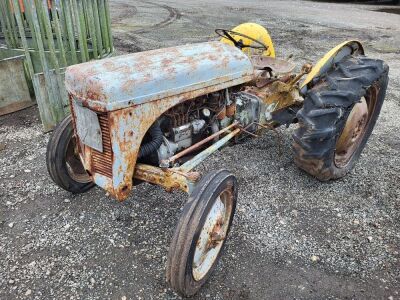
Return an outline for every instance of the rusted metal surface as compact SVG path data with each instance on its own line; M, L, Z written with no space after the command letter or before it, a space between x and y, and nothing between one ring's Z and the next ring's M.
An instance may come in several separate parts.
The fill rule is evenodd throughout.
M234 197L233 186L229 186L221 192L208 213L207 217L203 226L200 231L193 257L192 270L193 277L197 280L201 280L208 272L216 260L226 238L227 237L230 220L232 214Z
M233 131L209 147L198 154L190 160L182 165L179 169L180 170L185 172L189 172L198 165L205 160L205 159L216 151L223 146L230 140L241 132L241 129L238 128Z
M223 120L226 116L226 109L225 105L219 113L218 112L217 119L219 120Z
M112 171L113 155L111 143L111 139L109 126L108 113L101 113L103 114L98 114L98 118L100 126L102 138L102 148L103 148L101 152L95 149L92 149L91 162L92 160L92 170L94 173L98 173L111 178L112 176Z
M361 142L367 129L377 101L378 95L380 88L376 85L372 85L370 89L367 90L366 96L361 98L360 102L356 103L350 112L349 116L348 116L343 130L336 143L335 158L335 165L340 168L343 168L347 166Z
M282 80L268 79L266 83L262 86L246 86L245 91L258 97L264 102L263 112L260 118L260 122L267 124L273 122L273 118L272 114L279 111L295 105L301 105L303 99L300 95L298 87L298 83L301 78L312 70L312 66L308 64L305 64L298 75L289 75L282 77Z
M135 168L135 173L134 178L138 179L164 187L167 191L171 191L175 189L178 189L188 193L192 190L194 183L199 179L199 175L192 172L186 174L178 171L176 172L172 169L163 169L149 165L141 164L137 164Z
M304 75L308 74L312 71L313 67L311 64L307 63L303 65L300 73L293 78L289 83L289 85L293 88Z
M111 126L111 138L116 138L115 145L113 140L113 170L112 177L103 172L95 172L93 178L97 185L102 187L119 200L123 200L128 196L132 186L132 177L163 186L166 190L179 189L189 193L194 183L199 179L199 174L190 171L210 155L216 151L236 135L240 133L240 129L236 129L214 144L194 157L194 158L178 168L171 168L163 169L147 165L139 164L135 164L140 144L134 147L129 147L137 142L136 136L133 133L132 128L137 128L133 125L129 131L115 131L116 126ZM134 117L127 122L134 122L135 110L121 118L120 114L125 110L110 113L111 124L116 121L126 120L127 116ZM85 147L85 150L93 153L93 149ZM119 134L123 134L124 138L121 140ZM137 109L142 108L143 104L135 108Z
M184 150L172 156L167 160L162 162L162 164L168 166L172 164L178 159L198 149L203 145L208 142L209 142L215 138L226 132L237 125L239 123L235 122L230 125L213 134Z
M219 85L218 90L250 81L253 76L253 67L248 57L238 49L220 42L209 42L182 46L136 53L73 66L68 68L66 74L66 88L76 98L82 101L84 105L98 111L111 111L170 97Z
M108 167L106 172L96 173L92 160L92 156L96 151L82 144L81 150L82 152L81 157L86 169L92 173L94 182L108 192L117 199L122 201L127 198L132 188L132 179L134 175L135 166L139 150L144 136L152 124L165 112L172 107L187 100L193 99L201 95L210 93L220 89L220 84L207 88L186 93L176 96L158 100L120 110L118 110L108 113L108 125L111 141L111 150L112 172ZM103 140L107 139L103 134ZM102 128L104 123L100 122Z
M210 108L216 115L216 119L223 119L227 116L234 117L236 109L235 102L226 107L221 93L213 93L249 82L254 78L254 70L249 58L237 49L219 42L211 42L194 45L188 45L133 54L69 67L66 74L66 85L70 95L78 104L97 112L101 129L102 149L95 150L81 138L82 146L84 165L91 174L96 184L105 189L119 201L127 198L132 188L134 178L160 185L169 190L176 188L189 192L191 184L199 178L191 170L224 145L231 139L242 132L255 136L245 125L235 129L236 122L213 134L161 163L162 168L136 164L141 144L151 125L165 113L173 120L174 126L182 126L190 121L186 112L182 109L187 100L203 101L199 96L210 95ZM289 106L295 102L299 96L295 84L301 76L288 77L287 82L277 81L270 84L266 88L248 87L254 89L253 93L262 98L266 106L273 105L274 110ZM177 160L226 132L228 134L178 168L169 168Z
M294 70L295 66L293 63L275 58L257 55L251 57L251 60L254 67L256 69L262 70L269 69L274 73L277 74L282 75L290 73Z
M70 176L76 181L80 183L87 183L92 182L92 180L88 173L86 172L84 167L81 162L79 155L78 144L76 138L77 137L73 135L69 141L65 155L65 159L67 167L67 170Z
M233 103L227 106L226 107L226 115L227 117L231 117L234 116L234 115L236 111L236 103Z
M100 122L103 140L107 141L106 136L110 135L110 145L102 144L107 151L100 152L85 146L83 148L84 154L80 156L85 160L90 159L90 172L93 176L95 182L119 200L125 200L131 191L137 157L144 136L150 127L162 114L179 103L250 81L253 75L253 69L250 61L242 52L235 48L218 42L199 44L151 51L69 67L66 76L66 85L73 100L98 112L108 112L108 122ZM84 162L84 166L89 166L89 162ZM104 160L104 165L99 164Z
M245 127L240 126L239 128L241 132L243 132L249 135L257 138L258 137L260 136L258 135L253 133L247 130L249 128L253 126L253 124L254 124L256 123L251 123Z

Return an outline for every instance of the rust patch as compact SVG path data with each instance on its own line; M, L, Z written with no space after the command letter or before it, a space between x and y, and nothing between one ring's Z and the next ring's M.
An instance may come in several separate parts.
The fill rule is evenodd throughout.
M164 170L153 166L142 164L137 164L134 177L141 180L162 186L168 191L170 192L175 189L178 189L189 193L188 179L194 181L198 180L200 177L198 173L192 174L194 172L183 173L185 172L176 172L172 169L168 169Z
M232 103L231 105L226 106L226 115L227 117L231 117L234 116L235 112L236 114L236 103Z
M105 60L103 64L104 68L108 71L110 71L115 70L116 66L114 62L111 60Z
M109 119L107 113L99 114L98 115L102 136L103 152L100 152L94 149L91 149L91 173L98 173L103 175L109 178L112 178L112 174L113 154L112 150L110 133L109 126Z
M135 169L137 157L143 138L150 127L162 114L172 107L185 101L194 99L202 95L209 94L224 88L222 85L215 85L181 94L172 96L138 105L133 105L130 107L113 111L109 113L109 128L113 153L113 171L116 172L112 174L113 182L113 187L107 190L112 196L121 201L128 197L133 185L132 179L135 175ZM122 178L118 183L114 181L117 178Z

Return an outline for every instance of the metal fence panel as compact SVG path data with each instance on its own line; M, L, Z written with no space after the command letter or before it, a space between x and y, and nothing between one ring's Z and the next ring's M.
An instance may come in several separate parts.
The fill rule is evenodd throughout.
M4 50L0 52L0 115L2 115L34 105L34 103L31 99L27 82L25 78L24 66L23 63L25 56L14 52L10 50Z
M68 101L64 83L64 68L70 65L109 56L114 52L111 32L108 0L53 0L49 1L37 0L0 0L0 24L2 33L9 49L21 50L25 57L24 62L27 73L28 86L32 85L45 131L51 130L68 112L66 105Z

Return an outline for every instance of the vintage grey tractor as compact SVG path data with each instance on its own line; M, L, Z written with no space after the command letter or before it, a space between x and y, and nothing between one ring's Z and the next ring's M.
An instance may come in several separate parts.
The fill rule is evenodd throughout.
M239 136L256 137L263 131L298 122L298 126L293 136L294 161L299 167L322 181L340 178L350 171L359 157L375 125L384 100L388 81L388 67L383 61L366 57L359 41L346 41L332 49L315 66L306 63L296 75L293 63L275 58L275 50L267 30L258 24L246 23L231 30L218 29L221 40L130 54L72 66L67 69L65 82L70 98L71 114L56 127L49 141L47 152L47 166L51 177L58 186L73 193L82 193L97 185L120 201L127 199L135 183L146 182L164 187L168 191L179 189L189 193L189 198L184 207L170 245L167 262L167 280L173 289L181 295L188 296L195 294L205 282L216 265L227 238L234 214L238 192L236 177L225 169L202 174L193 170L210 155Z

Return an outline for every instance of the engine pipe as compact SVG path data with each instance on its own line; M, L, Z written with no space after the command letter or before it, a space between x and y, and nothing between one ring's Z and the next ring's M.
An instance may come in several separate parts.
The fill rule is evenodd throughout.
M230 125L200 141L197 143L178 153L168 159L161 162L161 167L168 167L179 158L183 157L183 156L188 154L198 148L202 145L212 140L216 137L227 131L233 127L238 125L238 122L235 122Z
M147 156L154 152L156 152L160 147L163 141L163 133L160 126L159 122L157 122L151 126L149 130L149 133L152 138L152 140L142 145L141 146L139 151L138 158L142 158Z
M241 133L241 128L237 128L231 132L217 142L201 152L178 168L179 171L188 172L189 172L198 165L205 160L205 159L216 151L223 146L230 140L237 135Z

